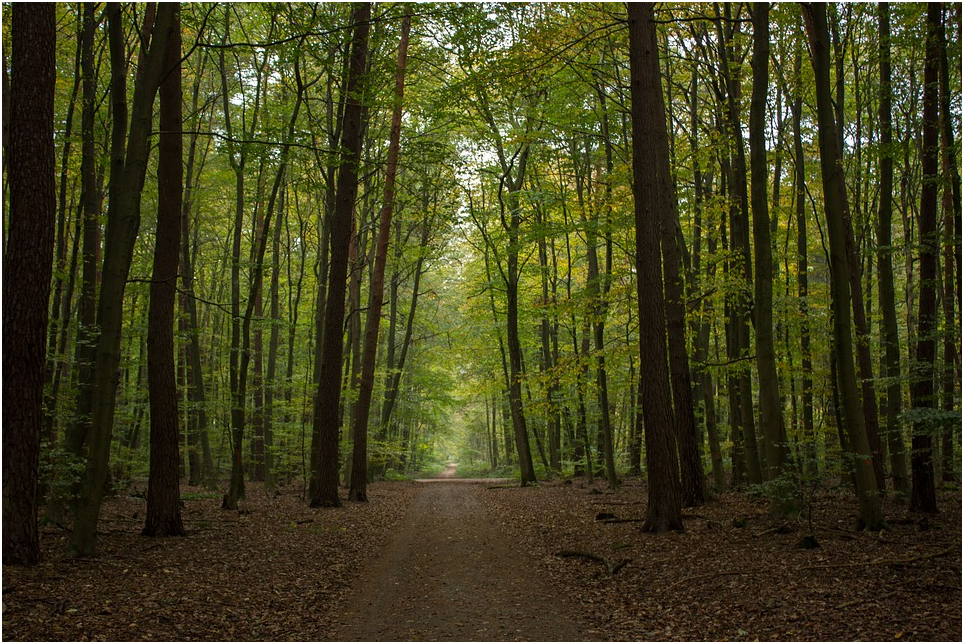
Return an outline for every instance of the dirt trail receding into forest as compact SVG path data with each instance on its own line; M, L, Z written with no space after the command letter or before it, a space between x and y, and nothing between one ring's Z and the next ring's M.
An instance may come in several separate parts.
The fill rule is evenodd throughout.
M569 611L566 599L552 593L541 581L536 566L505 533L500 530L479 499L486 489L480 484L439 481L424 485L414 500L396 538L385 546L384 552L363 570L331 639L348 641L407 640L479 641L484 640L575 641L593 639Z

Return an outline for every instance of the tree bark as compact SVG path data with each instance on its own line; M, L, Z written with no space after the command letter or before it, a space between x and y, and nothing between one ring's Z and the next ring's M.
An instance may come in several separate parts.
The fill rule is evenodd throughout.
M879 162L880 191L877 230L878 296L881 313L884 353L882 369L887 379L887 388L884 433L889 452L893 488L905 498L909 492L909 486L905 448L899 416L901 412L902 403L899 328L896 310L894 281L892 235L893 193L893 162L891 52L890 7L886 2L877 5L879 36L879 59L880 75L879 98L880 156Z
M632 107L633 168L636 230L636 264L640 335L640 362L647 365L648 377L642 378L646 455L649 484L647 512L642 530L653 532L683 529L679 472L676 458L673 408L671 404L666 341L666 323L659 255L659 209L665 203L660 191L669 190L669 161L653 5L649 3L630 3L628 7L630 68Z
M52 272L56 201L54 148L55 26L55 7L51 4L18 4L12 7L11 104L13 128L9 131L9 228L3 255L3 390L2 564L36 564L41 556L36 512L40 441L43 418L42 407L50 284Z
M766 480L775 480L783 474L788 460L786 444L783 439L783 421L773 335L773 263L767 193L768 171L765 135L765 122L769 77L769 3L759 3L752 6L753 40L752 68L753 74L749 124L751 183L751 200L753 220L755 275L755 347L759 381L760 421L766 456ZM778 487L770 495L770 515L783 515L790 511L791 499Z
M731 398L738 404L737 418L742 436L742 454L749 484L760 484L763 480L753 411L752 382L750 370L750 322L753 318L753 303L750 298L750 286L752 278L749 231L750 212L747 191L747 165L740 109L742 93L733 35L725 31L732 28L738 29L740 23L731 21L731 5L727 3L723 5L724 15L716 19L719 36L719 55L727 102L724 120L733 147L729 183L731 199L729 214L730 248L734 257L730 267L740 282L739 290L728 298L732 343L730 357L739 368L733 379Z
M158 207L148 321L148 379L150 410L150 459L146 519L142 534L146 536L181 536L185 534L180 511L179 476L180 465L178 433L179 426L177 385L175 375L174 320L182 212L182 105L180 7L175 3L168 33L156 33L155 38L167 38L164 82L159 87Z
M794 205L797 230L796 244L797 248L797 298L801 317L800 338L801 364L801 398L804 445L803 471L810 477L817 477L819 470L813 409L813 376L811 340L809 294L808 219L806 207L806 159L804 151L801 130L803 103L802 54L803 42L798 42L794 57L794 69L795 85L791 111L794 158Z
M826 6L816 3L804 5L803 11L811 46L811 54L816 86L818 133L830 256L834 343L842 415L853 457L857 495L861 519L867 529L878 530L885 525L864 420L854 367L850 308L851 301L844 213L847 207L842 161L839 153L838 136L829 89L830 48Z
M164 36L144 40L142 47L143 61L135 86L130 112L130 131L127 133L128 113L126 81L127 54L124 42L121 6L108 4L107 12L112 75L111 90L113 125L111 140L111 168L103 274L97 313L99 335L97 339L88 460L68 552L75 556L93 556L96 544L96 529L107 476L117 388L119 379L120 347L123 328L123 299L140 223L140 202L150 151L149 141L155 96L164 70L166 37L173 15L173 5L163 4L157 8L154 24L147 24L145 30Z
M341 395L341 376L348 250L355 201L358 188L357 176L362 144L361 129L362 104L359 96L367 66L371 10L371 3L359 3L353 9L351 21L353 28L350 64L341 145L343 156L338 175L335 206L331 219L330 267L323 327L323 335L315 349L321 352L318 390L315 400L313 419L314 432L311 453L311 478L309 486L309 500L311 507L336 507L342 505L338 493L338 457L339 411Z
M402 19L401 34L396 68L395 87L395 103L392 116L385 183L383 194L383 204L380 212L378 234L374 251L374 268L369 289L369 298L358 396L354 418L353 437L353 459L349 495L349 500L367 502L368 456L368 423L374 386L375 364L378 342L378 332L384 293L384 278L388 247L391 232L395 184L399 154L405 73L411 16L407 14Z
M938 409L934 382L937 376L935 337L937 330L937 276L938 240L937 217L939 173L938 163L939 151L939 86L941 7L940 3L929 3L927 11L927 33L924 80L921 199L919 223L919 272L918 331L911 384L911 402L915 409ZM911 471L912 483L910 506L912 512L937 513L932 442L933 425L923 420L914 422L911 457Z

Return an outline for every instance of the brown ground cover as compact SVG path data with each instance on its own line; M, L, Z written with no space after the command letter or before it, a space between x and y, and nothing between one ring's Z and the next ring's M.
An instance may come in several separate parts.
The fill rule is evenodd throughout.
M908 516L903 506L887 502L891 531L858 533L852 493L823 493L813 504L813 533L821 547L808 550L797 545L811 530L806 519L775 523L767 518L766 500L730 492L685 513L685 534L647 535L639 531L645 500L645 487L630 478L616 493L597 492L583 480L524 489L484 483L380 483L370 486L370 503L320 510L308 509L295 487L271 492L252 486L239 514L219 510L220 498L185 488L184 515L188 538L149 539L140 536L145 499L128 496L108 500L103 509L99 558L72 561L60 557L66 534L57 527L43 527L44 562L33 568L3 567L3 638L7 640L268 640L398 639L787 640L961 640L961 493L940 492L941 515L924 520ZM386 594L386 582L404 586Z

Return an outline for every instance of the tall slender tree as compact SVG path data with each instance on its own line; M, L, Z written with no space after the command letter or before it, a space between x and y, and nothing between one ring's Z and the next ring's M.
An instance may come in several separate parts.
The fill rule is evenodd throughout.
M395 182L397 172L401 129L405 74L411 18L407 12L402 20L400 41L396 67L394 106L392 116L385 183L383 191L383 202L379 217L379 225L374 258L374 267L371 277L359 389L354 418L353 439L353 460L350 484L349 499L355 501L367 501L368 457L367 451L368 421L374 387L375 360L378 342L378 332L384 293L384 277L393 215Z
M927 33L924 75L924 93L922 127L922 177L919 228L919 273L918 332L915 350L915 363L912 367L911 400L915 409L937 408L935 381L937 375L935 334L937 330L937 263L939 243L937 221L939 174L939 86L941 7L940 3L929 3L927 10ZM934 513L938 512L934 480L933 445L930 423L922 419L914 423L911 457L911 474L912 482L910 509L916 512Z
M769 170L765 137L765 121L769 79L770 38L769 21L769 2L752 5L753 43L752 65L753 73L749 123L751 186L751 202L753 223L755 274L755 300L754 304L756 361L759 375L760 421L765 450L768 480L776 479L782 474L787 460L787 451L783 435L783 422L773 334L773 264L767 191ZM788 509L788 500L776 492L771 498L771 514L784 514Z
M850 308L851 303L844 211L848 207L837 129L830 92L830 66L831 52L826 6L818 3L810 3L803 6L803 13L810 41L812 66L815 74L818 133L830 259L833 321L834 354L841 402L840 409L852 457L861 519L867 529L876 530L883 528L884 521L864 419L854 365L853 341Z
M628 6L630 70L632 104L633 166L636 230L636 264L640 334L640 360L649 365L647 377L641 378L647 468L649 481L647 510L642 529L653 532L683 529L681 505L681 486L676 455L674 420L669 383L665 307L660 269L659 240L659 210L665 203L660 191L670 190L668 146L653 4L632 2Z
M99 332L97 340L87 463L68 551L74 556L89 556L95 553L97 524L107 476L119 373L124 294L140 223L140 203L150 152L150 139L154 102L164 69L167 34L173 17L174 5L165 2L158 7L155 15L147 11L142 48L143 61L134 88L128 131L127 50L124 38L123 11L121 5L108 5L107 9L111 70L111 98L113 117L111 140L111 165L104 261L97 313ZM152 39L151 34L162 34Z
M182 212L182 106L180 6L175 2L171 24L167 34L159 33L154 37L167 39L164 79L159 88L158 208L148 321L148 381L150 408L150 462L146 519L143 534L147 536L181 536L185 534L180 511L179 479L180 475L178 395L175 373L174 323Z
M342 159L339 168L335 202L331 220L330 257L326 306L316 314L324 316L324 323L317 326L323 330L323 336L317 339L316 350L321 352L319 367L319 388L315 398L313 420L314 430L311 451L311 478L309 488L309 502L312 507L336 507L342 505L338 493L338 446L345 298L347 286L348 252L354 208L358 189L358 169L362 143L362 91L368 58L371 3L357 3L353 10L351 20L353 26L349 73L341 143Z
M906 498L909 491L906 456L899 417L902 406L899 327L895 303L892 233L893 197L893 140L890 5L886 1L877 5L879 40L879 59L880 77L878 114L880 131L880 192L877 227L878 292L879 306L881 311L884 354L882 369L887 379L886 405L884 411L885 424L884 433L889 452L891 473L894 489Z

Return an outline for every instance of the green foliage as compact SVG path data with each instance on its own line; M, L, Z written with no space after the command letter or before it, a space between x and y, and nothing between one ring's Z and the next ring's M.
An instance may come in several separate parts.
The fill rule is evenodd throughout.
M597 465L600 418L610 413L618 469L628 469L637 380L649 373L639 355L625 8L596 3L418 5L409 61L398 182L369 442L371 466L386 478L417 470L439 473L451 457L472 473L513 476L514 445L505 451L506 252L508 248L505 178L499 152L518 170L519 150L530 150L519 197L519 324L523 363L523 403L539 478L572 473L585 429L591 458ZM261 388L273 392L271 456L279 479L289 481L305 475L314 399L315 313L324 282L323 247L338 163L338 132L350 8L339 3L183 6L184 42L200 44L184 59L185 147L196 146L187 217L199 325L178 329L177 353L180 366L196 333L205 387L204 407L179 399L184 429L204 410L215 467L227 468L229 453L232 228L236 198L242 204L241 285L250 281L258 227L267 215L281 230L279 251L269 245L264 269L278 268L278 319L271 319L268 280L251 327L259 339L250 356L266 364L273 324L280 336L273 382L261 365ZM813 79L798 5L773 5L770 103L767 110L778 369L788 441L808 475L787 474L749 494L792 500L800 509L841 461L833 398L829 266L823 230ZM727 358L727 325L733 303L752 304L728 246L733 189L727 170L735 150L720 123L719 66L713 5L659 5L659 33L687 302L686 325L692 372L711 380L724 464L732 470L732 430L727 385L754 357ZM865 296L876 292L875 240L879 151L875 6L846 4L835 11L842 45L844 162ZM920 195L919 148L924 13L918 4L894 4L894 157L900 185L892 233L901 341L915 342L915 262L919 247L914 218ZM115 432L114 477L119 486L146 476L148 447L146 330L157 189L154 167L148 171L142 203L142 224L127 289ZM368 297L372 230L382 197L401 5L378 5L373 25L371 73L363 95L369 115L355 227L360 287L353 314L363 310ZM74 279L72 313L77 309L83 249L78 229L81 141L77 102L71 132L64 131L74 83L78 5L58 4L57 152L67 151L61 262L53 275L63 289ZM77 393L76 318L63 321L64 341L53 337L50 366L63 365L63 378L50 414L58 440L43 449L42 484L66 494L84 465L59 447ZM960 425L960 382L953 382L952 402L959 410L910 409L899 420L933 434ZM97 173L108 200L110 107L100 101L93 131ZM803 186L795 186L788 107L798 90L802 99ZM804 201L809 294L799 298L796 207ZM124 8L132 76L142 5ZM960 73L950 75L956 159L960 159ZM559 422L558 472L541 464L537 442L550 457L550 427ZM812 381L814 431L807 436L802 425L804 376ZM611 409L600 409L595 368L602 357L607 367ZM612 272L597 285L589 280L589 245ZM286 141L292 145L272 214L266 212ZM391 418L380 418L390 375L401 374ZM880 304L869 296L872 355L885 352L876 330ZM947 30L949 69L960 70L960 31ZM747 113L752 69L737 62L743 114ZM97 67L97 95L106 97L110 66L105 58ZM342 418L350 420L355 383L345 376ZM959 343L960 325L958 319L941 322L941 337ZM804 374L802 335L809 328L812 367ZM605 321L603 349L595 349L590 326ZM746 52L752 34L741 28L734 35L736 49ZM232 162L245 154L240 192ZM300 84L305 99L288 134ZM255 414L253 378L244 416ZM346 323L347 361L356 332ZM746 19L746 7L732 6L735 22ZM802 446L813 446L812 462L802 463ZM879 397L890 382L879 376L874 383ZM793 69L797 48L803 56L799 78ZM103 24L94 48L106 51ZM409 311L416 294L418 301L408 337ZM9 35L9 7L4 5L4 35ZM408 340L406 363L397 364Z
M70 453L61 447L51 447L45 444L42 448L42 455L39 474L39 484L41 488L48 490L51 495L57 498L68 499L72 497L76 488L80 483L85 470L85 460L78 456Z

